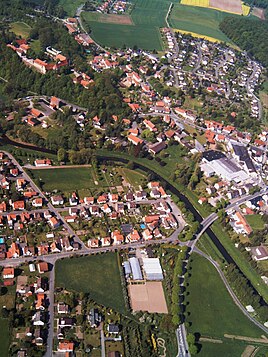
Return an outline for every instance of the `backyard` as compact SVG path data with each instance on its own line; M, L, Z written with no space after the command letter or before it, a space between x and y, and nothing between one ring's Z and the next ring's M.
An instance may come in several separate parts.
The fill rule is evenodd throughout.
M120 276L117 257L117 253L107 253L103 255L96 255L88 257L83 257L61 260L56 263L56 286L63 287L68 290L73 290L79 292L89 293L92 299L98 303L105 306L110 307L121 313L125 313L125 305L121 285Z

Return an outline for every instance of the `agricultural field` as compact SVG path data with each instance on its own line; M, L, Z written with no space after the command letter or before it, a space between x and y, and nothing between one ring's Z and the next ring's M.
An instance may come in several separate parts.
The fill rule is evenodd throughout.
M245 16L249 15L250 10L250 6L246 5L241 2L241 0L181 0L180 4L184 5L202 7L214 9L230 13L237 14L241 15L242 14Z
M99 304L112 308L121 313L125 313L125 305L122 290L118 262L116 253L107 253L103 255L97 255L86 257L82 257L57 261L56 266L56 287L63 287L68 290L79 292L89 293L92 299Z
M13 22L15 23L11 23L10 27L10 31L14 32L17 36L21 36L23 38L28 38L31 30L31 27L27 24L23 22Z
M193 36L206 38L210 40L216 40L224 42L230 43L230 41L226 35L219 29L219 25L223 19L227 16L235 16L227 13L211 9L206 8L189 6L178 4L176 4L173 9L169 18L169 22L172 27L177 30L183 33L191 33Z
M94 40L107 47L131 47L136 46L144 49L153 50L162 50L163 48L159 28L166 26L165 17L167 14L170 3L171 2L158 0L136 0L131 13L131 17L127 15L117 15L118 19L117 23L111 23L111 15L98 15L91 13L84 13L82 14L84 22L88 24L92 30L91 34ZM131 25L129 19L131 19L132 23Z
M254 338L260 338L263 332L249 321L237 307L232 300L215 268L205 259L197 255L193 255L190 261L189 266L190 277L188 281L189 286L186 289L186 312L187 320L190 324L189 330L193 333L199 333L203 336L219 339L223 341L221 348L224 348L224 334L230 334ZM234 344L239 343L229 340ZM202 302L202 308L200 308L200 302Z

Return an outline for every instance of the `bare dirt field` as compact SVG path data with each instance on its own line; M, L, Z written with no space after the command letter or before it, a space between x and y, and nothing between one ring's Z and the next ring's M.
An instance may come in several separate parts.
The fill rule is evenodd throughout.
M123 25L134 25L132 20L130 16L128 15L107 14L106 14L100 14L98 18L98 21L104 23L109 23Z
M209 6L213 8L216 8L220 10L238 14L242 14L242 5L241 0L210 0L209 2Z
M252 16L253 15L261 19L261 20L265 20L265 13L264 9L259 8L255 7L254 7L252 12Z
M129 295L131 304L132 311L147 311L151 313L168 313L168 311L163 289L161 282L148 282L144 284L133 284L128 286Z

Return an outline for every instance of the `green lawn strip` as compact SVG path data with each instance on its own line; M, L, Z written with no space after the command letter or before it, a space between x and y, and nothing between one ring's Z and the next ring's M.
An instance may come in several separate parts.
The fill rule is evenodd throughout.
M223 339L224 334L230 334L255 338L259 338L264 333L257 327L246 317L243 314L233 301L223 283L216 269L204 258L194 253L191 258L189 264L189 270L190 276L186 281L186 321L190 323L189 331L193 333L199 333L203 336L207 336L218 339Z
M56 286L63 287L68 290L73 290L79 292L89 293L92 299L98 303L105 306L110 307L121 313L125 314L125 305L123 296L119 271L116 253L108 253L101 255L96 255L88 257L82 257L57 261L56 266Z
M258 214L257 215L253 214L255 215L246 215L245 217L247 221L253 230L262 230L264 227L264 222L262 216Z
M228 16L237 16L212 9L190 6L178 4L174 4L169 20L171 27L182 30L196 33L204 36L208 36L219 40L225 42L231 42L231 40L219 29L219 25L224 18Z
M0 335L0 355L1 357L5 357L9 356L8 350L9 351L10 338L9 323L8 319L6 319L0 318L0 330L2 331Z
M266 302L268 302L268 291L267 287L263 281L260 276L251 266L245 259L242 254L234 245L227 233L223 231L223 230L218 222L212 224L212 229L215 234L228 253L236 263L238 267L249 281L250 281L252 285L259 294L263 297Z
M203 251L205 253L210 256L216 261L220 264L224 261L224 258L213 242L211 240L207 234L206 232L205 234L203 234L197 243L197 247Z

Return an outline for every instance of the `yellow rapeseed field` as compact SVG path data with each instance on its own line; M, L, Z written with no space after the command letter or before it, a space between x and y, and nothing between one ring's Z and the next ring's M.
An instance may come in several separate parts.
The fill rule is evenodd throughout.
M243 16L248 16L250 12L250 6L246 5L247 4L242 3L242 8Z
M212 37L207 36L199 34L194 32L186 31L178 29L174 29L175 32L179 32L183 34L189 34L194 37L201 38L202 38L209 41L214 42L220 42L219 40Z
M209 0L181 0L181 4L185 5L194 6L205 7L209 7Z

